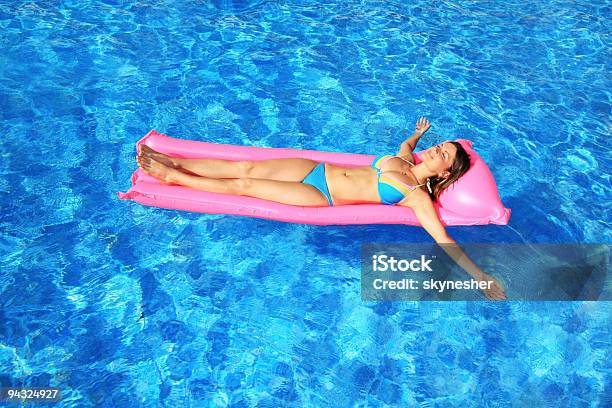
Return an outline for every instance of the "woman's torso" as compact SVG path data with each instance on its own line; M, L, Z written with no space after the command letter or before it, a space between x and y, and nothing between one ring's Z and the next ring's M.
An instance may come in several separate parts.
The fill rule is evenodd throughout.
M330 194L335 205L364 204L380 203L381 201L378 191L378 175L376 170L370 166L346 167L326 163L326 177ZM382 173L391 175L402 182L416 187L418 183L414 176L410 171L411 164L399 158L395 157L386 161L379 169Z

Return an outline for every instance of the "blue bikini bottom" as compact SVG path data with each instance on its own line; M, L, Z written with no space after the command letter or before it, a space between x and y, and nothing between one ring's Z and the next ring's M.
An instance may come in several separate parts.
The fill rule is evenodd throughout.
M318 189L326 197L328 201L330 206L333 206L331 197L328 189L327 182L325 176L325 167L323 162L321 162L305 177L302 183L311 185Z

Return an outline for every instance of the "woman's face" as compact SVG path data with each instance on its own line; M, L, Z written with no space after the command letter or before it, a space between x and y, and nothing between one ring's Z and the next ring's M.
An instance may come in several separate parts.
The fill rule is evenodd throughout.
M423 152L421 156L422 161L428 169L442 177L448 177L445 175L451 167L455 159L457 149L453 143L446 142L441 144L433 146Z

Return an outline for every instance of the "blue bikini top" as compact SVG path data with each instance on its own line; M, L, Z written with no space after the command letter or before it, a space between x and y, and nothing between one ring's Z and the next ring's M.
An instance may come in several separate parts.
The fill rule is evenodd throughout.
M420 184L416 186L409 185L401 181L387 172L381 171L382 166L389 160L392 158L397 157L413 165L415 164L398 156L390 155L383 155L375 158L371 165L377 172L378 178L378 191L382 204L392 205L396 204L404 199L408 194L424 184Z

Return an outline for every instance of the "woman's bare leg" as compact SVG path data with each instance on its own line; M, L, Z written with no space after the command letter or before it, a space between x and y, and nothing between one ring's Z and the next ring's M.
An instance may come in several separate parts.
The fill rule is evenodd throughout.
M312 169L316 166L317 162L308 159L292 158L261 160L249 160L237 161L217 159L188 159L169 156L156 151L145 145L141 145L141 155L151 158L167 166L193 175L197 175L209 178L249 178L268 179L272 180L301 182Z
M291 205L310 206L329 206L327 200L322 193L313 186L297 182L250 178L218 179L189 175L165 165L149 157L139 156L138 162L143 171L165 183L171 183L183 185L194 189L211 192L249 196Z

